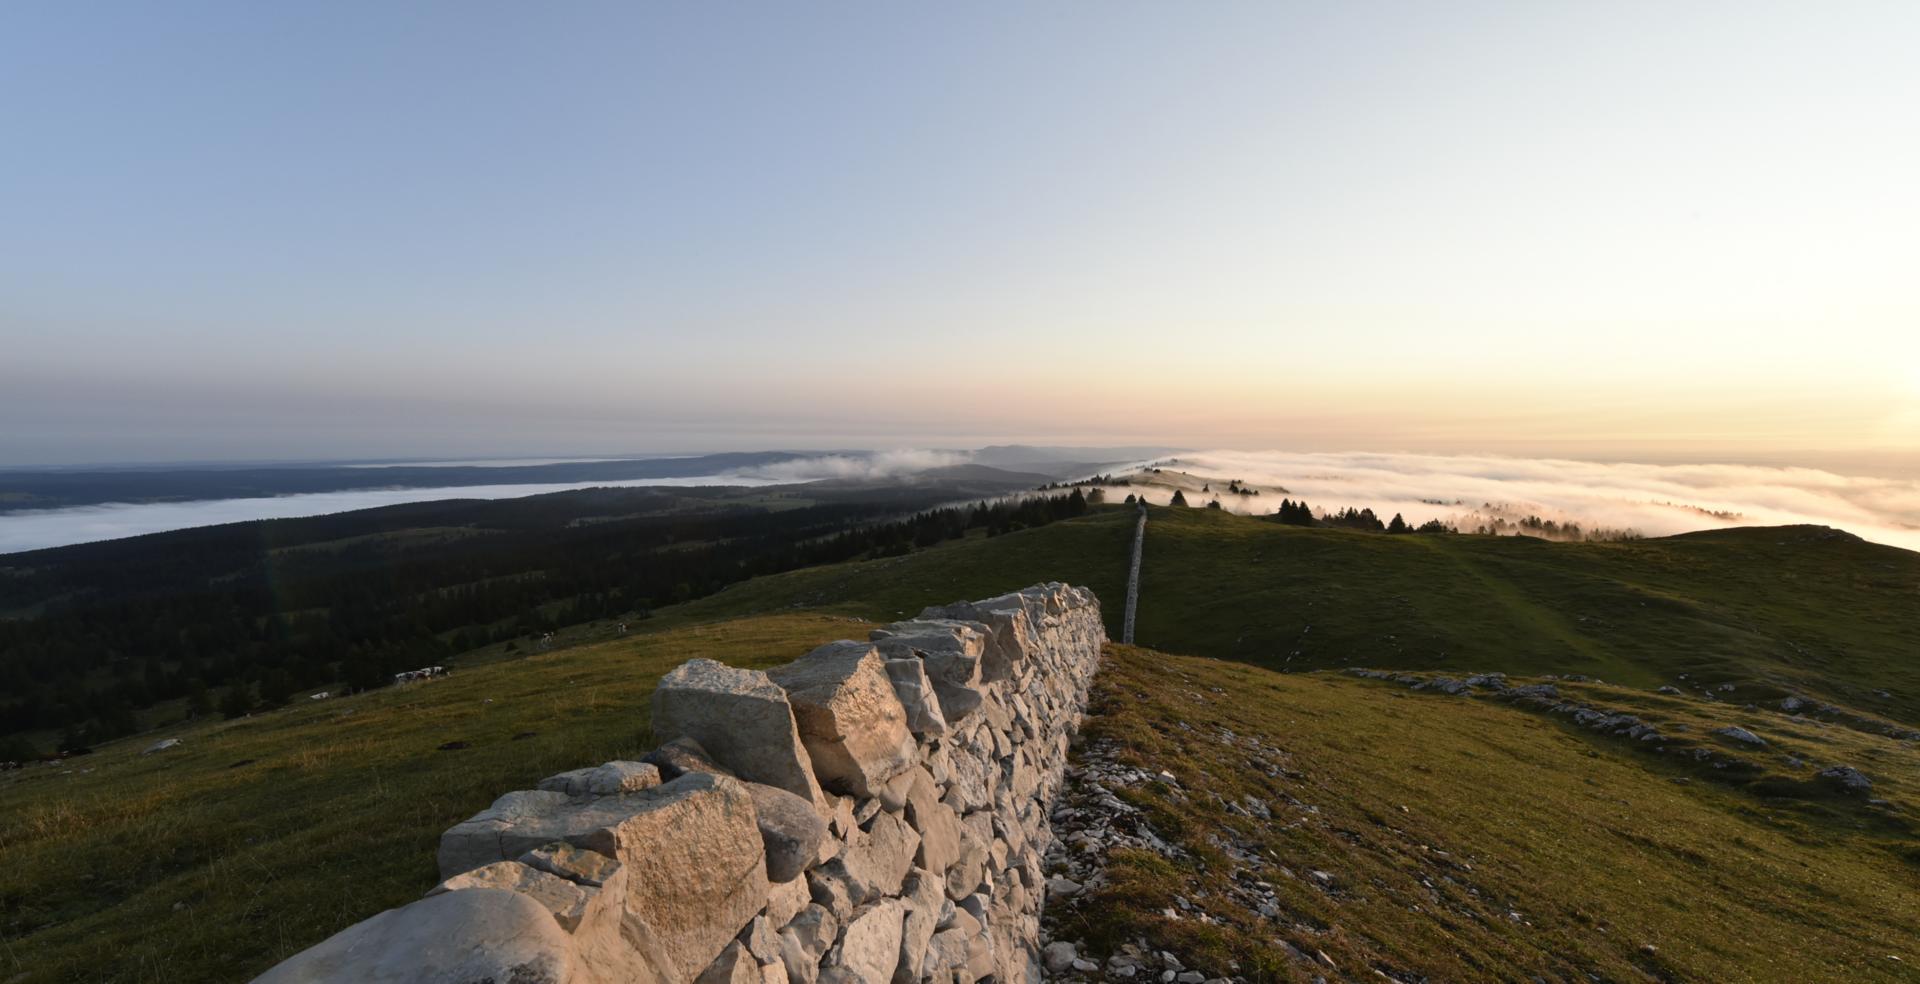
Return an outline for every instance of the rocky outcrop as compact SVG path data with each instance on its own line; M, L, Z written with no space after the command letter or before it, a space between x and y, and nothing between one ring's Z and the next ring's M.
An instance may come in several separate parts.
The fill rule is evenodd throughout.
M497 981L524 984L968 984L989 977L1004 984L1043 977L1038 914L1046 891L1040 859L1053 842L1048 820L1105 636L1097 600L1085 590L1052 583L980 602L949 605L876 630L868 641L832 643L765 674L695 659L664 677L651 705L657 748L638 762L612 762L548 777L534 790L511 792L443 834L438 857L442 880L426 898L355 925L290 959L259 979L273 983Z

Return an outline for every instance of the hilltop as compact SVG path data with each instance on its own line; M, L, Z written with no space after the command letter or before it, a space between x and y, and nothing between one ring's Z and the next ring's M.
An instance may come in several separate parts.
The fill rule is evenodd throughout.
M1920 556L1811 527L1748 529L1624 543L1550 543L1513 537L1393 536L1293 527L1212 510L1152 510L1136 647L1111 647L1078 759L1073 826L1111 830L1093 806L1118 797L1174 851L1108 847L1057 859L1050 874L1085 880L1085 901L1054 905L1052 931L1102 957L1161 948L1210 973L1265 980L1526 978L1832 980L1899 979L1920 925L1913 740L1897 736L1919 724ZM544 774L646 748L646 697L660 673L693 655L764 667L931 605L1049 579L1084 584L1102 597L1115 636L1133 514L1115 507L1033 529L971 535L907 553L758 577L656 613L622 638L603 620L559 630L552 651L512 655L498 642L454 660L454 677L116 742L86 758L0 777L0 916L15 947L0 954L0 977L24 981L241 978L357 919L414 897L433 884L432 843L442 829ZM1634 717L1667 738L1675 753L1501 693L1545 684L1566 703ZM1871 793L1851 793L1816 775L1842 762L1872 779ZM139 754L162 735L183 739L176 749ZM1714 734L1735 726L1766 745Z

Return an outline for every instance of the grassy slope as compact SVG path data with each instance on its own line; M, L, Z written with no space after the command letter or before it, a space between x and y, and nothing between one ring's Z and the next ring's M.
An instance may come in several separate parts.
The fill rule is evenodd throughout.
M236 979L433 884L432 846L443 828L544 775L646 747L645 697L661 671L703 654L750 666L781 662L824 640L865 634L843 617L890 621L929 605L1053 579L1089 585L1107 602L1109 629L1116 632L1132 514L1116 509L1045 528L943 545L920 554L760 578L655 617L641 634L607 641L607 625L561 637L593 642L523 659L475 661L448 681L294 708L242 722L187 727L183 748L148 758L136 754L154 736L118 743L60 773L42 768L0 777L0 981ZM1920 556L1844 540L1809 539L1805 530L1744 531L1632 544L1560 545L1511 539L1394 537L1289 528L1205 510L1155 510L1149 536L1139 636L1164 648L1287 668L1352 665L1593 673L1640 686L1687 674L1738 681L1742 701L1792 686L1912 722L1920 675L1909 640L1920 637ZM1668 824L1733 836L1721 821L1775 808L1731 788L1695 786L1684 809L1654 763L1622 759L1596 773L1567 769L1562 743L1596 741L1515 709L1458 702L1393 732L1415 748L1429 730L1494 728L1475 762L1462 750L1446 783L1468 789L1517 760L1548 756L1495 810L1430 813L1425 830L1465 838L1497 817L1514 883L1543 876L1518 861L1522 850L1555 860L1555 826L1593 814L1600 797ZM1323 740L1324 802L1359 809L1375 791L1433 782L1412 763L1396 764L1342 722L1346 696L1374 692L1379 701L1429 700L1342 678L1269 674L1276 707L1323 707L1299 740ZM1888 852L1858 855L1839 838L1857 817L1792 808L1796 828L1767 835L1814 844L1793 863L1868 886L1861 865L1879 864L1886 878L1911 878ZM1711 904L1749 879L1758 891L1778 874L1689 848L1712 862L1676 867ZM1871 923L1899 906L1864 887L1804 906L1805 919ZM1878 777L1911 766L1911 749L1875 748L1858 764ZM1354 922L1355 932L1400 933L1423 921L1379 911ZM1867 740L1854 732L1811 726L1811 742ZM1626 889L1600 874L1591 889L1599 906ZM1664 699L1618 690L1615 703ZM434 751L450 739L473 743L463 751ZM1559 806L1526 808L1528 794ZM1585 873L1567 873L1567 898Z
M1124 791L1191 860L1132 854L1115 867L1115 883L1079 903L1067 923L1084 938L1112 942L1139 937L1199 958L1209 973L1225 973L1231 960L1260 980L1306 980L1327 970L1293 960L1270 941L1285 940L1310 956L1322 951L1350 978L1371 978L1370 967L1416 979L1576 980L1591 972L1613 981L1911 981L1920 956L1920 863L1910 831L1860 803L1805 811L1793 803L1761 801L1652 758L1628 742L1594 735L1492 700L1448 697L1330 674L1277 674L1247 666L1114 646L1097 686L1088 739L1120 743L1122 760L1153 770L1173 768L1181 790L1160 783ZM1218 835L1247 846L1263 860L1236 873L1273 884L1282 912L1266 921L1229 897L1237 865L1212 840ZM1773 735L1782 748L1846 750L1889 741L1838 730L1810 736ZM1229 814L1219 797L1254 795L1274 804L1272 822ZM1225 924L1215 927L1160 916L1183 894ZM1912 773L1875 789L1910 804L1916 787ZM1734 709L1690 700L1700 724L1726 720ZM1249 760L1277 764L1283 773L1271 779ZM1597 685L1583 698L1628 697ZM1334 876L1331 890L1308 876L1317 869Z
M360 918L411 900L435 882L434 849L441 832L512 788L527 788L544 775L650 749L647 697L659 675L688 658L707 656L758 667L786 662L825 640L865 634L865 627L820 614L790 614L690 627L489 665L436 681L182 730L183 746L150 757L138 754L152 738L118 742L57 769L35 769L0 775L0 981L240 981ZM470 743L460 751L435 750L451 740Z
M1741 701L1805 691L1916 725L1920 717L1920 555L1801 527L1734 530L1624 543L1562 544L1517 537L1395 536L1290 527L1205 509L1154 509L1146 543L1137 638L1143 645L1285 669L1367 666L1468 671L1584 673L1635 686L1735 684ZM679 609L670 620L701 619L801 606L886 621L953 597L971 597L1043 579L1090 585L1106 603L1109 631L1117 635L1131 512L1114 508L1080 520L992 539L979 538L904 557L806 570L748 582Z

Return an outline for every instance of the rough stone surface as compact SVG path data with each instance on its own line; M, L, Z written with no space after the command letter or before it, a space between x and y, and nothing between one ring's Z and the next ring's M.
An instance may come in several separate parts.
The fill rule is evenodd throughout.
M753 803L757 825L766 852L767 876L771 882L791 882L817 861L821 847L828 837L828 824L810 802L786 790L756 783L744 783Z
M562 928L570 932L577 928L586 911L590 890L558 876L516 861L501 861L468 871L445 880L427 893L429 897L452 891L479 889L495 889L516 892L540 903L549 910Z
M659 769L651 763L615 761L595 767L570 771L543 779L537 786L538 790L561 792L573 797L611 795L641 791L661 784L662 779Z
M601 887L620 869L619 863L604 855L576 847L563 841L554 841L521 855L518 860L522 863L584 886Z
M664 781L669 781L689 772L701 772L721 775L734 776L733 772L713 760L697 740L689 737L681 737L665 743L643 757L642 761L655 765L659 770Z
M812 901L811 889L804 876L787 882L772 884L764 916L775 929L784 926Z
M788 694L761 672L733 668L711 660L693 659L663 677L651 700L655 740L663 741L691 736L713 759L739 777L790 791L824 810L825 805L807 747L800 740Z
M759 966L742 943L735 941L727 946L722 952L696 979L696 984L761 984Z
M539 902L517 893L492 888L439 894L367 919L288 959L255 980L257 984L466 984L477 981L514 982L518 984L571 984L578 965L573 941Z
M843 881L853 904L858 906L880 897L898 894L918 849L919 837L906 823L890 813L882 812L873 817L869 830L857 831L842 854L820 868L826 875Z
M919 866L942 878L947 871L960 857L961 825L953 810L940 800L937 787L925 770L917 770L907 794L904 817L920 837L916 859Z
M870 797L888 780L914 763L918 748L908 728L905 711L896 695L877 649L869 644L841 642L821 646L794 662L766 674L788 692L801 735L821 784L832 791Z
M887 898L858 909L848 924L839 943L838 966L851 973L854 979L865 984L889 984L900 960L902 927L906 906L899 899Z
M923 870L915 870L908 875L901 892L907 908L903 921L899 949L899 960L892 979L897 984L916 984L925 972L927 948L940 920L944 901L944 879Z
M525 823L542 820L568 804L569 798L564 792L542 791L514 791L501 796L487 809L450 829L442 835L437 858L441 877L445 879L480 866L517 856L554 838L549 837L518 845L518 850L507 850L504 838Z
M876 645L887 657L917 657L924 662L928 676L940 701L945 719L950 725L969 717L980 706L981 664L987 644L986 628L980 624L950 619L923 619L893 624L870 633Z
M905 710L908 727L916 736L943 735L948 727L936 692L928 676L925 664L920 658L886 658L884 665L897 697Z

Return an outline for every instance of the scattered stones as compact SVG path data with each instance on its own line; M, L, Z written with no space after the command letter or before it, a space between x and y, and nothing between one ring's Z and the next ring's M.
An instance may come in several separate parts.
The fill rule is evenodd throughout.
M1713 734L1731 739L1741 743L1753 746L1764 746L1768 743L1752 732L1738 726L1728 726L1713 730Z

